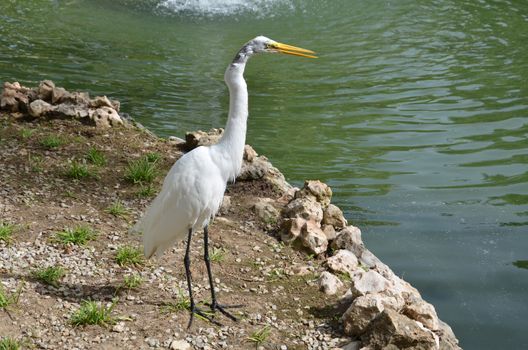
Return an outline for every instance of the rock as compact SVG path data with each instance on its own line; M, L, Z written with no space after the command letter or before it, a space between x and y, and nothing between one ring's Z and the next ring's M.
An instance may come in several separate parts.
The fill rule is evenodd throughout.
M51 96L51 103L55 105L56 104L61 103L68 99L69 99L70 95L68 91L61 87L56 87L52 89Z
M71 92L66 100L65 98L65 102L68 102L74 104L81 105L85 107L89 106L90 101L90 97L88 93L86 92L72 92L72 94ZM120 110L117 108L113 108L117 111Z
M237 175L237 180L243 181L260 179L264 177L272 166L270 162L268 161L266 157L260 156L254 159L250 162L243 162L242 165L241 170L238 176Z
M332 295L336 293L339 288L343 287L343 283L339 280L339 278L332 274L326 271L321 274L321 275L318 280L319 290L323 292L328 295Z
M311 220L317 223L320 223L323 217L323 211L320 203L317 202L308 198L296 198L287 204L283 210L282 215L289 218L302 218L306 220Z
M352 276L352 283L351 288L352 294L356 297L371 293L376 293L381 292L385 290L389 287L390 283L389 281L377 272L371 269L370 271L356 275Z
M256 202L252 207L255 212L257 217L263 222L267 224L272 224L272 225L276 224L280 216L278 211L272 204L274 201L270 198L258 198Z
M46 115L54 111L54 107L50 104L40 99L39 99L30 103L29 108L29 114L33 117L41 117Z
M337 229L341 229L347 226L347 221L344 217L343 213L340 208L330 203L326 208L323 213L323 219L322 223L326 225L330 225Z
M372 268L376 267L381 262L372 252L365 248L364 249L359 259L359 262L363 265L367 267Z
M365 249L364 245L361 238L361 233L360 229L354 226L348 226L344 228L344 229L337 233L336 239L332 242L332 248L337 250L338 249L346 249L352 251L357 257L361 257L362 253Z
M244 160L248 162L253 162L258 156L257 152L249 145L246 144L244 148L243 159Z
M329 205L331 199L332 193L331 188L327 185L318 180L306 180L302 189L296 193L295 198L303 198L310 197L314 199L321 204L324 209Z
M300 240L303 246L310 252L316 255L326 252L328 245L328 241L324 233L319 226L319 225L312 221L306 221L305 225L301 229Z
M190 350L191 348L191 346L187 341L183 340L175 340L171 342L170 347L171 350Z
M381 302L379 293L373 295L366 295L355 298L353 302L342 317L343 326L345 334L353 336L361 336L371 321L385 309Z
M231 207L231 197L227 195L224 195L219 209L218 212L219 215L226 215Z
M406 316L389 309L384 309L375 319L371 321L361 338L363 344L376 349L411 349L420 350L439 349L438 345L432 332L422 327L415 321L410 319Z
M124 322L119 322L113 326L112 329L113 332L121 333L125 332L126 328Z
M43 80L45 81L41 81L37 90L38 94L38 98L42 100L51 102L53 89L55 88L55 84L50 80Z
M333 256L327 259L327 264L330 269L335 272L348 273L350 276L358 266L358 260L354 254L350 251L346 250L338 250Z
M87 108L83 105L80 105L68 103L61 103L55 107L54 113L59 115L63 117L78 118L84 118L89 117L91 113L93 115L94 111Z
M313 267L312 267L305 265L294 265L292 268L292 272L294 275L303 276L310 274L313 272Z
M108 107L101 107L96 109L94 113L91 115L91 119L94 121L96 126L106 128L118 125L123 124L122 120L115 109Z
M107 96L97 96L97 97L91 100L90 99L89 105L91 108L95 108L96 109L100 107L108 107L114 109L114 107L113 103L109 100Z
M300 236L302 227L306 224L306 220L299 218L293 218L291 219L287 219L282 222L280 231L281 233L281 239L283 242L288 244L296 240Z
M354 341L346 345L341 347L342 350L360 350L361 348L361 342L359 341Z
M291 196L293 199L293 186L289 184L286 180L284 176L276 167L270 166L264 175L263 179L267 182L271 184L275 190L282 194L288 195L289 192L292 192Z
M336 232L334 226L330 225L324 225L323 224L322 229L326 236L328 241L331 241L335 239L336 237Z
M186 133L185 138L186 141L185 146L185 150L189 151L199 146L204 146L211 145L217 143L223 133L223 129L211 129L208 133L200 130Z
M173 145L178 145L186 143L184 142L186 141L176 136L169 136L168 138L168 142Z
M404 306L402 313L410 318L420 322L426 327L434 331L438 330L439 326L438 317L434 307L430 304L426 302L422 299L414 298L414 300Z
M436 333L439 335L439 346L440 350L461 350L458 344L458 340L452 330L450 326L443 321L439 320L439 329Z

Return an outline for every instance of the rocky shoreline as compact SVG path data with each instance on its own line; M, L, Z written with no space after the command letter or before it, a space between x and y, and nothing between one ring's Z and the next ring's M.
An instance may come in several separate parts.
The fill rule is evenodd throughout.
M187 133L185 141L175 137L164 140L151 135L120 112L119 102L103 97L90 98L87 93L70 92L45 80L36 88L26 88L17 83L4 83L0 104L1 137L0 142L0 162L6 170L1 174L0 227L13 227L14 237L0 241L0 277L5 295L16 296L16 301L0 308L0 335L36 348L90 349L94 348L249 349L459 349L458 342L450 327L439 319L433 306L422 299L417 290L398 276L363 245L360 229L348 223L340 209L331 203L332 190L321 181L306 181L302 189L292 187L267 159L246 146L242 173L228 189L220 213L211 228L211 235L222 258L216 264L219 294L228 300L246 301L238 323L223 322L224 326L217 327L204 321L188 332L185 328L187 313L170 307L185 289L181 266L182 246L178 245L158 261L121 265L116 260L116 254L122 246L137 246L139 238L126 235L127 229L146 206L171 164L184 152L200 145L214 143L223 130ZM111 304L116 317L103 326L73 326L70 319L84 300L94 300L102 305ZM86 244L62 244L53 238L59 230L76 225L86 225L98 232L97 238ZM157 177L150 183L126 180L132 163L150 155L156 167ZM35 277L35 268L61 265L67 272L56 285L47 284ZM204 277L199 239L193 247L194 275ZM105 165L95 166L86 155L95 150L107 156ZM123 288L123 279L136 274L144 282L135 288ZM126 210L124 215L111 215L108 208L114 203L121 203ZM79 177L71 176L71 167L83 166L90 175ZM207 285L197 277L196 293L206 298ZM53 147L43 142L51 135L59 135L63 142Z

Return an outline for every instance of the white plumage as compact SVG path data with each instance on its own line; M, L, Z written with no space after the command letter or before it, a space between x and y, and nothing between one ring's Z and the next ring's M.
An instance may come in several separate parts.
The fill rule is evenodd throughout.
M208 274L212 301L210 305L212 311L218 310L231 319L237 319L225 310L225 306L218 304L216 300L208 252L208 234L207 225L217 212L221 204L228 180L233 182L241 169L246 133L246 126L248 114L248 96L247 87L243 74L248 59L254 54L262 52L281 53L314 58L312 51L276 42L263 36L259 36L248 42L242 47L226 70L224 78L229 89L230 99L228 118L224 133L218 143L209 147L201 146L182 156L172 167L165 179L161 190L143 216L130 231L143 233L144 254L148 258L155 254L159 256L176 242L188 237L187 246L184 262L191 306L190 328L195 313L217 324L211 317L197 308L193 300L190 266L190 244L192 233L200 229L204 228L204 257Z

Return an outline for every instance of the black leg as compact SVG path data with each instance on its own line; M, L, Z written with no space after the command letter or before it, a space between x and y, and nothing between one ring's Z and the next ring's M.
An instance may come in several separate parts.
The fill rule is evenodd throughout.
M196 307L193 296L192 287L192 281L190 267L190 249L192 234L192 229L189 229L186 249L186 253L184 259L184 263L187 281L190 301L190 308L191 314L188 326L189 329L192 325L195 313L196 314L206 319L215 324L220 325L219 323L211 319L212 318Z
M239 307L243 305L226 306L220 305L217 303L214 286L210 263L209 251L208 226L205 226L204 231L204 260L206 265L210 287L211 293L211 302L210 306L213 311L217 310L232 320L237 322L237 318L230 313L225 310L225 308L232 307Z

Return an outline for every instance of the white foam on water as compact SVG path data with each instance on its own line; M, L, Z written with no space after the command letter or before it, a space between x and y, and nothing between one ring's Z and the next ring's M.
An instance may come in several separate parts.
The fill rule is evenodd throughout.
M178 14L192 14L202 16L226 16L235 15L243 13L253 13L260 17L269 16L273 16L278 9L283 10L295 10L294 0L162 0L157 6L158 10L163 10Z

